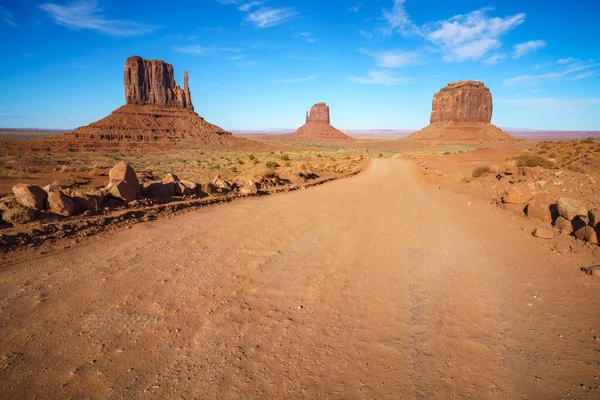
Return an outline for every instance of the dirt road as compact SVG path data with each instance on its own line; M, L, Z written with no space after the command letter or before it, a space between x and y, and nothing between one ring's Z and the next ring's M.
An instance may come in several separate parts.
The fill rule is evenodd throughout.
M600 284L576 271L580 266L538 244L501 210L485 205L468 204L467 199L424 185L409 160L374 160L364 174L308 190L265 198L249 199L150 223L95 238L55 254L0 268L0 398L249 398L548 399L596 399L600 397Z

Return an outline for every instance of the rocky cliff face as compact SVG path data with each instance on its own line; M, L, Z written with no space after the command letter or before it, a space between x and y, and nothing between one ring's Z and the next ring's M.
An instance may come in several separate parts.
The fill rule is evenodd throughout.
M438 93L434 94L430 123L442 122L477 122L490 123L492 115L492 95L488 88L481 82L471 81L463 81L450 83Z
M330 111L328 106L323 102L315 104L311 109L309 114L307 111L306 122L318 122L330 124Z
M127 58L124 70L124 77L126 104L139 105L151 105L161 107L171 107L188 109L193 111L193 106L188 85L188 75L186 71L184 74L184 90L175 84L173 66L162 61L158 60L146 60L137 56Z

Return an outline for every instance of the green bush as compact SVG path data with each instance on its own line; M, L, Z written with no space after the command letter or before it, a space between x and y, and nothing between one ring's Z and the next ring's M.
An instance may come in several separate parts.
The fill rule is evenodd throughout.
M280 166L279 165L277 162L273 161L270 161L266 162L266 168L273 170Z

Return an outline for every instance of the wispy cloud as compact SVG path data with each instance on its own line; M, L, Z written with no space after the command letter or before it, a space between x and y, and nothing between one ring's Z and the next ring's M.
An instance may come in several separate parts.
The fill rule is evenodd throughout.
M397 68L415 64L418 63L420 56L420 52L416 51L407 52L397 51L370 52L364 49L360 49L359 51L374 58L378 67L385 68Z
M395 0L392 9L383 9L382 14L383 20L387 24L378 30L385 35L388 35L397 32L406 35L414 33L418 30L410 18L404 6L405 0Z
M427 26L423 29L426 38L444 51L443 60L449 62L460 62L469 60L476 61L482 58L492 50L499 48L502 44L500 38L508 32L514 29L525 21L525 14L521 13L504 18L496 17L489 17L488 13L494 9L484 8L464 15L458 15L446 20Z
M261 7L255 11L251 12L246 16L245 20L260 28L267 28L276 26L284 23L294 18L298 13L292 8L281 8Z
M176 46L172 47L172 50L181 53L195 55L206 55L211 53L220 52L239 52L242 50L238 48L221 47L215 46L186 45L182 46Z
M317 40L312 37L310 32L302 32L295 36L299 37L303 37L308 43L315 43L316 41Z
M353 82L364 84L370 84L388 86L393 86L407 84L412 82L412 79L408 78L395 76L388 71L384 70L374 70L369 72L369 75L366 77L360 77L352 76L347 79Z
M274 81L277 83L288 84L305 82L314 80L318 78L320 76L316 75L310 75L312 76L297 78L285 79L281 79Z
M529 53L545 47L548 45L544 40L533 40L527 42L521 43L514 46L513 59L516 59L524 56Z
M0 6L0 21L1 21L6 24L11 26L15 26L17 25L15 17L12 11L6 7L2 6Z
M588 61L586 62L574 60L567 64L564 70L552 73L537 75L524 75L506 79L504 81L505 86L528 85L536 85L548 81L564 79L579 80L597 76L599 71L595 70L577 74L578 75L573 76L576 72L585 71L594 68L600 67L600 63L593 61Z
M371 33L361 29L360 31L359 29L359 34L364 37L370 40L371 39L375 36Z
M558 60L557 63L558 64L562 65L572 63L570 62L576 61L572 58L563 58Z
M357 13L359 12L362 5L362 3L359 3L354 6L353 6L348 9L352 12Z
M234 61L242 60L242 59L246 58L246 55L240 54L233 56L229 58L229 60Z
M251 2L245 3L239 6L238 9L241 11L245 12L249 12L252 8L261 6L266 2L264 1L253 1Z
M499 63L507 58L507 55L505 54L498 54L491 56L482 61L483 64L488 65L494 65Z
M102 9L96 0L79 0L66 5L62 5L50 3L46 3L39 6L57 24L75 30L87 29L94 30L114 36L132 36L150 34L160 27L158 27L132 21L111 19L101 14Z

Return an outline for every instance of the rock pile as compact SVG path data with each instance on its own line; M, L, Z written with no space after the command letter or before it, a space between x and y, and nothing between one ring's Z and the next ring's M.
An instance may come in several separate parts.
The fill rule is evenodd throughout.
M322 141L354 141L354 139L346 135L332 126L330 122L330 110L326 103L322 102L314 105L309 112L306 113L306 123L294 133L294 137L296 140L307 141L313 141L317 142Z
M132 142L174 144L190 146L198 145L204 147L240 147L247 146L251 143L244 139L235 137L218 126L211 124L195 113L188 84L188 73L184 73L184 88L182 89L175 83L172 65L159 60L145 60L140 57L132 56L127 59L124 71L124 78L126 105L119 108L103 119L56 138L56 140L87 144L94 143Z
M481 82L468 80L450 83L433 97L430 125L408 137L412 139L457 142L482 143L505 142L517 142L518 140L491 124L493 107L491 91Z

